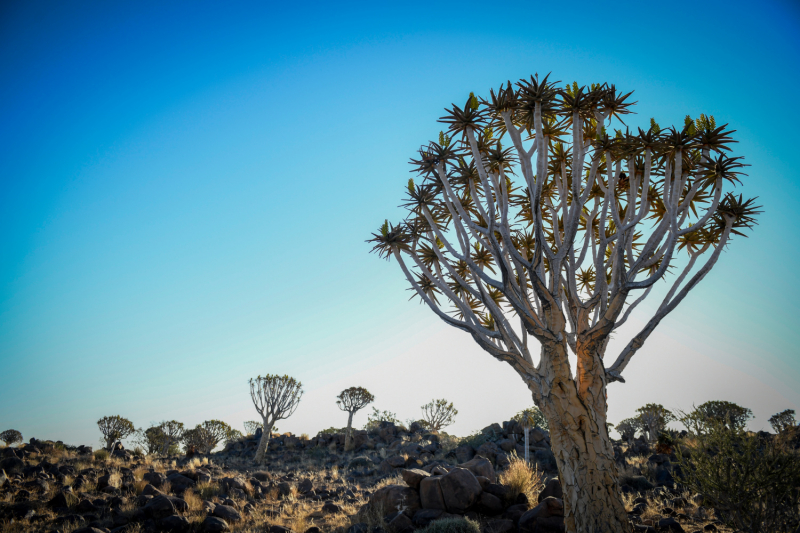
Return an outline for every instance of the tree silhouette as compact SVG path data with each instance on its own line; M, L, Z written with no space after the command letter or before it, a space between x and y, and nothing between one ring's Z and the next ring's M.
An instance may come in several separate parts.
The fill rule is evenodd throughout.
M13 429L9 429L0 433L0 441L2 441L7 445L5 446L10 446L23 440L22 434L18 431Z
M106 449L110 451L115 443L125 438L134 433L136 429L131 421L118 415L102 417L97 423L100 430L106 443Z
M437 431L452 424L458 412L454 407L452 402L448 403L446 399L433 400L427 404L421 406L423 413L423 419L429 428Z
M338 407L343 411L348 412L348 420L345 437L345 451L350 451L352 440L352 423L353 417L356 412L374 401L374 396L366 389L362 387L351 387L341 392L336 402Z
M492 90L485 100L470 94L463 106L453 105L440 120L448 126L411 161L420 178L408 182L405 199L406 219L396 225L385 221L370 240L381 258L394 258L417 296L446 323L469 334L482 349L515 368L549 422L554 453L564 488L565 521L568 532L627 531L627 516L619 492L613 450L606 425L608 382L623 381L624 370L661 321L678 306L714 266L731 239L753 226L760 207L728 190L739 183L744 165L739 157L728 156L733 132L706 115L678 127L662 128L653 119L646 130L611 132L611 122L630 114L631 96L606 83L559 88L556 83L536 76ZM662 301L616 357L607 353L609 340L639 307L658 281L671 277ZM572 369L570 352L578 359Z
M263 377L259 376L249 381L250 385L251 398L257 411L261 415L263 422L263 432L256 452L255 461L263 464L272 428L277 420L288 418L296 410L303 393L301 383L287 375L267 375Z

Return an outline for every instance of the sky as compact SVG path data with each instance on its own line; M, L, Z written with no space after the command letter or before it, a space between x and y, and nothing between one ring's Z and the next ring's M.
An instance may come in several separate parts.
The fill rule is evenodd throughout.
M13 427L29 437L96 445L98 418L118 413L141 427L176 418L188 426L219 418L237 428L258 417L249 396L248 378L266 374L290 374L303 382L305 394L295 415L277 424L281 431L310 434L347 423L334 398L346 386L365 386L375 394L376 408L395 412L402 421L419 417L421 404L444 396L460 410L451 433L466 435L532 404L521 378L412 299L398 266L369 253L368 237L385 219L400 220L399 204L416 148L439 135L443 107L538 72L569 83L611 82L638 100L630 125L646 125L653 116L663 127L706 112L737 130L735 152L751 165L738 193L758 197L765 210L748 238L736 237L712 272L661 326L626 369L627 383L608 386L609 420L616 423L647 402L684 410L710 399L733 401L754 410L751 429L767 429L770 414L800 405L800 374L797 265L800 258L795 130L800 113L793 101L800 78L800 7L793 1L674 2L670 4L573 2L440 3L128 2L2 2L0 15L0 430ZM611 342L615 354L649 317L639 314ZM366 409L355 416L355 425L366 423Z

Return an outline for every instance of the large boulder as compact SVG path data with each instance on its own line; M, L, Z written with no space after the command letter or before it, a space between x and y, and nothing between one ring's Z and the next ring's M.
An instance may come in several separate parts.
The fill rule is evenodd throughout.
M157 524L159 531L175 533L188 533L191 529L191 524L185 516L173 515L160 519Z
M7 475L19 474L23 473L24 466L24 462L20 459L14 456L10 457L7 457L1 460L0 461L0 470L5 471Z
M445 511L446 507L440 484L441 476L431 476L421 479L419 486L419 494L422 508L427 509Z
M229 531L230 529L227 523L223 519L216 517L211 516L207 516L204 520L201 525L201 531L206 532L218 532Z
M388 485L377 490L372 496L369 504L372 509L379 511L384 516L400 511L412 517L416 511L420 508L420 497L418 493L410 487L402 485Z
M425 478L430 476L430 473L423 470L417 469L403 469L401 472L401 476L402 476L407 485L413 489L418 489L420 482Z
M471 445L467 444L463 444L458 446L455 450L456 459L457 459L459 463L464 463L472 459L476 454L475 450Z
M188 489L194 487L195 482L191 479L178 473L167 476L167 481L169 481L172 487L173 492L177 493L181 493Z
M443 497L448 512L456 514L463 514L478 501L482 491L480 484L475 476L470 470L463 468L455 468L442 477L439 482L441 487Z
M78 497L71 492L58 492L48 503L49 507L56 509L61 509L70 508L76 506L79 502Z
M165 496L156 496L147 502L143 509L144 513L150 518L156 520L177 514L175 508L171 500Z
M541 502L548 497L553 497L559 499L563 499L563 492L561 484L559 478L552 478L546 483L544 488L538 496L538 502Z
M480 496L479 502L478 502L482 512L487 515L496 515L503 512L503 503L501 499L491 493L483 492Z
M213 515L220 518L221 518L227 522L239 522L242 518L240 514L234 507L227 505L218 504L214 506Z
M142 475L143 481L146 481L154 487L157 488L161 488L165 484L167 480L167 476L163 473L159 472L148 472Z
M494 462L498 454L503 452L494 442L488 441L480 445L477 449L477 454L482 456Z
M491 462L486 458L480 455L476 455L474 458L467 462L460 464L459 467L469 470L476 476L482 476L487 478L492 483L496 483L497 479L496 474Z
M518 527L519 533L555 533L565 531L563 518L564 512L562 500L552 497L547 497L534 508L528 511L522 515L519 520Z

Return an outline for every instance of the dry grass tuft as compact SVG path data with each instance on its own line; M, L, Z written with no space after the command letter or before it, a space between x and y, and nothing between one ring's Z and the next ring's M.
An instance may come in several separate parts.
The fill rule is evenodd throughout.
M201 499L205 500L209 500L214 497L221 493L221 489L218 483L213 481L211 482L203 482L196 485L196 489Z
M541 491L543 487L543 475L537 468L533 468L522 459L516 456L512 456L508 468L499 475L499 482L509 488L506 498L510 501L515 501L519 494L524 494L527 498L529 502L535 502L538 495Z
M402 477L398 474L391 477L385 478L380 481L374 485L374 490L377 490L383 487L390 485L394 485L398 484L403 485L405 483Z
M203 500L194 492L190 488L184 492L183 497L187 504L190 512L195 512L203 510Z

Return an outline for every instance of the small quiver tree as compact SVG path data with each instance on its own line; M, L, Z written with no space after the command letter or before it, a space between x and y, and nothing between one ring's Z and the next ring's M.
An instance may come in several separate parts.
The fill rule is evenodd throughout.
M348 421L346 429L344 450L350 452L353 441L352 436L352 422L354 414L358 411L374 401L374 396L366 389L362 387L351 387L341 392L336 402L338 407L343 411L348 412Z
M630 112L630 96L605 83L561 88L538 76L503 85L483 100L471 94L463 106L453 105L440 120L448 126L411 161L421 181L409 180L404 203L408 216L396 226L385 221L371 239L381 257L395 259L415 294L444 322L469 334L488 354L514 367L549 421L553 449L564 490L565 524L568 532L627 531L629 521L620 495L614 454L606 426L608 382L624 382L623 371L659 324L711 270L733 236L752 226L759 211L755 203L729 191L742 177L742 158L729 156L732 132L705 115L676 127L662 128L652 119L647 130L611 132L612 121ZM644 326L615 357L607 353L610 338L651 292L657 281L675 275L652 314L641 319ZM578 361L575 369L570 361L570 351Z
M0 441L4 442L6 446L11 446L16 443L22 442L23 438L22 434L17 430L12 429L8 429L0 433Z
M263 463L272 428L277 420L286 419L294 413L298 406L303 393L302 383L287 375L267 375L263 377L259 376L249 381L252 400L257 411L261 415L263 422L263 432L254 458L257 463Z
M640 429L647 433L649 444L654 444L658 439L659 434L665 430L668 423L676 419L675 415L670 411L661 405L651 403L637 409L638 417L640 424Z
M438 431L452 424L458 412L454 407L453 403L449 402L445 399L433 400L427 404L421 406L423 420L429 429Z
M262 423L257 421L246 421L243 423L245 430L245 435L255 435L258 429L262 427Z
M168 455L172 453L180 442L183 440L185 431L186 431L183 423L174 420L162 422L158 427L160 431L161 449L159 450L162 455Z
M641 431L642 427L642 420L638 417L623 419L615 428L625 442L627 442L629 447L632 445L637 432Z
M97 423L105 441L105 446L106 450L111 451L115 443L125 438L134 433L136 429L131 421L118 415L102 417Z

